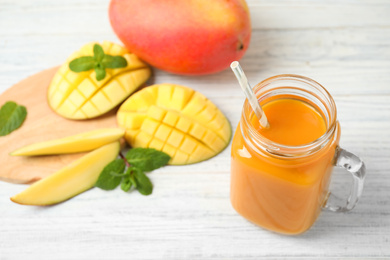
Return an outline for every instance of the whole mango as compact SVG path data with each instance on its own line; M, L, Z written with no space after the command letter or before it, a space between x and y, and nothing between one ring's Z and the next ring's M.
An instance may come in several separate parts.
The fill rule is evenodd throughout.
M179 74L196 75L215 73L228 67L232 61L241 59L249 45L251 33L250 17L248 6L244 0L187 0L183 1L177 0L111 0L109 10L110 21L113 29L125 46L132 52L148 63L160 69Z

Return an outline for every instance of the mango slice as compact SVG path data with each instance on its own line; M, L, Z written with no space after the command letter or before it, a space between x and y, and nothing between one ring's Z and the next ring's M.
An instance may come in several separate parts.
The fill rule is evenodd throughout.
M119 104L124 100L140 86L147 81L151 74L150 68L135 55L129 52L124 48L119 45L106 41L101 44L105 54L114 56L118 55L122 56L126 59L128 64L125 68L111 69L106 69L106 77L100 81L96 81L96 72L92 70L77 73L69 70L69 63L76 58L83 56L93 56L93 47L95 43L90 43L83 46L80 50L73 53L59 69L53 78L48 90L48 102L51 108L57 113L65 118L74 119L84 119L97 117L109 111Z
M30 205L38 205L42 206L55 204L64 201L77 195L93 187L97 180L101 172L107 164L116 158L120 150L120 142L115 142L103 146L93 151L73 162L69 165L55 173L33 184L25 190L11 198L12 201L19 204Z
M39 155L62 154L75 153L89 151L93 150L107 144L118 140L124 136L124 130L117 128L106 128L102 129L98 129L59 139L42 142L29 145L16 150L9 155L16 156L34 156Z
M229 143L231 136L231 127L229 122L223 114L213 103L200 93L184 86L169 84L160 84L144 88L131 96L120 107L117 114L118 125L126 130L125 137L126 141L133 147L153 148L164 152L171 156L170 165L178 165L189 164L199 162L210 158L221 152Z

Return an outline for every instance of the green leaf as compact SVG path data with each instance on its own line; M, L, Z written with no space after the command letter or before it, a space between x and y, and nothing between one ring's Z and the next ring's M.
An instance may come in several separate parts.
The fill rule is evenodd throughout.
M135 180L134 174L131 174L130 177L130 181L135 188L137 188L137 184Z
M7 101L0 109L0 136L4 136L7 135L21 126L25 119L27 115L27 112L26 107L18 105L15 102L11 101Z
M122 68L127 66L127 62L126 59L121 56L117 56L105 55L105 56L102 61L102 65L106 68L112 68L110 69L118 68Z
M131 175L127 176L124 178L123 179L121 184L121 188L123 191L128 192L131 188L133 184L131 180L130 176Z
M95 186L100 188L104 190L112 190L116 188L120 183L122 179L122 176L118 176L114 175L116 174L120 174L124 172L125 168L125 163L123 159L116 159L108 164L103 170L100 175L96 183L95 182ZM114 172L115 174L111 174Z
M72 60L69 64L69 69L74 72L80 72L87 71L95 68L95 62L96 64L94 57L90 56L83 56Z
M94 58L96 62L100 63L103 59L105 55L103 48L98 44L94 44L93 50L94 54Z
M170 159L170 156L163 152L150 148L133 148L128 151L126 155L126 158L131 165L140 170L144 172L148 172L159 168L167 164Z
M135 170L134 173L135 181L136 183L136 187L141 194L145 195L149 195L151 194L153 190L153 186L149 178L143 172L139 170Z
M127 66L127 60L121 56L117 56L105 55L103 48L99 44L95 44L93 48L94 56L83 56L75 59L70 62L69 65L70 70L77 72L81 72L90 70L94 68L96 75L96 79L99 81L104 79L106 75L105 69L108 68L114 69L115 68L122 68Z
M104 79L106 75L106 73L105 69L98 64L96 67L95 65L96 80L98 80L99 81Z
M112 171L109 173L113 176L118 177L123 177L127 175L126 173L119 173Z

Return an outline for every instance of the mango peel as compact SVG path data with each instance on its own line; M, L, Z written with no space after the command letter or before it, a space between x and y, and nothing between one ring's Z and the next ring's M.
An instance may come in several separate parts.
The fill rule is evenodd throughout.
M131 96L122 104L117 113L117 117L118 125L126 130L125 138L129 145L133 147L153 148L164 152L171 156L170 165L179 165L196 163L210 158L218 154L228 145L232 134L230 123L220 110L208 99L202 94L187 87L173 84L159 84L144 88Z
M97 81L94 69L81 72L74 72L69 69L69 63L73 60L85 56L94 56L93 47L96 43L90 43L83 46L80 50L73 53L59 69L53 78L48 89L48 102L50 107L58 114L66 118L73 119L83 119L94 118L106 113L115 107L123 101L139 87L147 81L151 74L151 69L134 54L128 51L120 45L105 41L101 45L105 54L116 56L121 56L127 60L127 66L123 68L111 69L106 69L106 75L103 80Z

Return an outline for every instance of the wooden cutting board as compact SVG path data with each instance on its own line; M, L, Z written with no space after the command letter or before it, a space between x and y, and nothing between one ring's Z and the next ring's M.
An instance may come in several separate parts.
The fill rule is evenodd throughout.
M0 95L0 106L9 101L13 101L27 108L27 117L22 126L7 136L0 137L0 180L15 183L31 183L47 176L55 172L86 153L82 153L69 155L61 155L30 157L26 157L10 156L9 153L23 146L34 143L63 137L99 128L117 127L115 114L116 110L96 119L76 121L66 119L53 112L47 103L47 90L51 80L58 68L56 67L41 72L30 77L18 83L10 88Z

